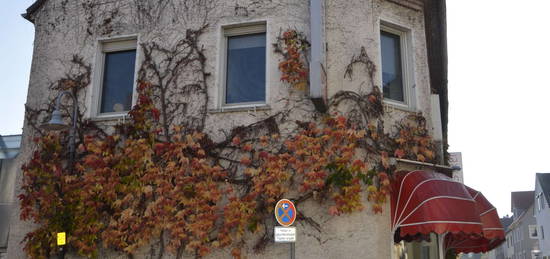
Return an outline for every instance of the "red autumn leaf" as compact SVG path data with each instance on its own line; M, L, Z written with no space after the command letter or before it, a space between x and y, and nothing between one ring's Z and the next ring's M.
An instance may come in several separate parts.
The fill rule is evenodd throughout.
M403 158L405 156L405 152L401 149L397 149L397 151L396 149L394 155L399 158Z
M201 157L204 157L206 155L204 150L202 149L201 149L197 151L197 155Z
M336 206L332 206L330 207L329 208L329 213L331 216L335 216L340 215L340 213L337 207Z
M374 103L378 102L377 101L377 97L376 96L371 94L371 95L368 96L368 98L369 102Z
M233 248L231 252L231 255L236 259L240 259L241 257L241 249L239 248Z
M240 161L242 164L246 165L250 165L251 163L251 162L250 158L249 158L245 156L246 157L242 157Z
M380 204L373 204L372 207L373 212L376 214L381 213L383 212L382 207Z
M382 172L378 174L378 178L379 177L381 181L383 181L387 179L388 179L388 175L384 172Z
M389 158L387 152L383 151L382 153L381 151L381 161L384 168L387 169L390 167L389 162Z
M252 145L248 144L247 144L245 145L244 145L242 149L243 149L243 150L248 152L252 150Z
M267 159L269 154L267 154L269 153L265 151L261 151L258 156L263 159Z
M240 138L236 136L236 138L235 136L232 140L232 144L237 146L240 145L241 141L241 140Z
M354 160L353 164L351 165L358 168L363 168L365 167L365 163L363 161L359 160Z

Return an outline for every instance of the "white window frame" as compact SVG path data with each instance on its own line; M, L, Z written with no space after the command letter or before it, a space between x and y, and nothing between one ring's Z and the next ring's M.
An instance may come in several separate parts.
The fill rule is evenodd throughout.
M127 115L129 111L115 112L101 113L101 103L104 74L105 58L106 53L121 51L132 50L136 50L136 58L135 62L132 101L131 107L135 105L137 98L137 79L140 56L139 45L139 35L126 35L122 36L98 39L97 43L95 63L93 73L90 113L90 118L99 120L108 119L115 119L123 117Z
M231 110L232 109L247 108L266 107L269 102L269 68L270 70L269 54L271 50L271 44L269 44L269 32L266 20L252 22L226 25L221 26L221 39L219 59L220 60L219 71L219 92L218 94L219 98L218 105L222 110L225 109ZM254 102L235 103L227 104L226 99L227 61L227 57L228 37L254 34L258 34L260 33L265 33L266 37L266 49L265 58L266 62L265 67L265 94L264 101Z
M382 31L399 36L400 40L402 73L404 100L403 102L386 98L384 98L384 103L386 103L396 107L408 110L414 110L416 107L416 96L415 89L416 87L414 73L414 54L412 42L412 30L404 26L399 25L384 20L380 20L378 35L379 49L379 61L380 89L383 97L383 87L382 54L381 33Z

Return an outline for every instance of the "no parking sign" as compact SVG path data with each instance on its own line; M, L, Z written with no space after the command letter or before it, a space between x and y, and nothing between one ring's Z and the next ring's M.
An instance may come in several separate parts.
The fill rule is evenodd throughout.
M282 199L277 202L274 212L277 221L281 226L274 227L274 241L277 243L290 243L290 258L293 259L295 258L295 252L296 232L297 232L295 227L290 227L294 222L296 218L297 212L296 208L292 201L286 199Z
M275 217L278 223L282 226L287 227L291 226L294 222L296 218L296 213L297 215L296 209L294 205L290 200L286 199L280 199L282 200L278 201L275 207Z

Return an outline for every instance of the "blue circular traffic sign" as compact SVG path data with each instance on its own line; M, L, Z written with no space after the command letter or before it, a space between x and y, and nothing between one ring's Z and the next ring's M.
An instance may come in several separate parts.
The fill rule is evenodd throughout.
M282 200L278 201L275 207L275 217L278 223L283 226L287 227L292 225L295 221L297 212L295 207L294 205L290 200L286 199L280 199Z

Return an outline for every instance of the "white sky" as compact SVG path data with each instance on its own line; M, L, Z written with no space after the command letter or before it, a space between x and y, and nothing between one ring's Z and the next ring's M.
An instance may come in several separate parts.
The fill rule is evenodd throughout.
M548 31L550 24L550 0L447 0L449 60L449 133L450 151L462 151L465 183L481 191L498 209L501 216L510 213L510 191L534 190L535 172L550 172L550 123L549 112L550 84L545 76L550 74L550 35ZM4 1L0 10L0 135L17 134L21 132L32 54L33 26L19 16L34 1L30 0Z
M542 0L447 0L449 60L449 135L450 151L459 151L463 153L464 183L483 192L490 202L497 207L500 215L510 214L510 191L534 190L535 172L550 172L550 82L545 76L550 74L550 35L548 31L550 24L550 2Z

